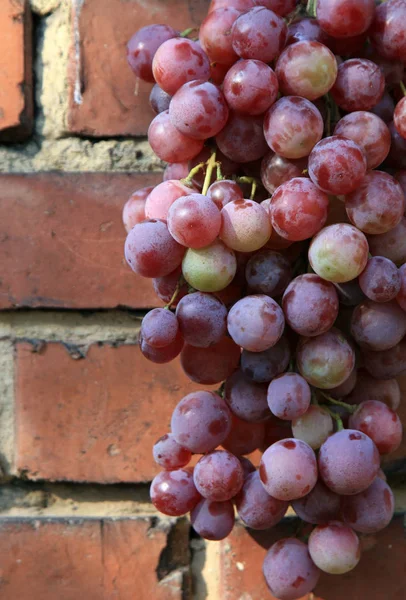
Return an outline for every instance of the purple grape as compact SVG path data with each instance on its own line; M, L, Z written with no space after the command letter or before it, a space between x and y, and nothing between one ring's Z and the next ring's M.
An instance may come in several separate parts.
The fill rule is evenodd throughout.
M367 400L373 400L384 403L391 409L396 411L400 404L401 398L401 394L399 384L396 379L376 379L364 369L357 370L357 382L350 395L346 397L346 402L352 404L359 404Z
M150 346L154 348L161 348L173 343L178 333L179 327L178 321L175 315L168 310L160 308L156 308L151 311L143 318L141 326L141 334L144 341Z
M259 473L256 471L246 477L242 488L236 499L236 506L239 516L245 525L250 528L256 530L262 530L271 528L279 522L284 516L288 508L288 502L278 500L270 496L265 490L260 479Z
M165 111L169 110L170 103L172 97L163 90L156 84L155 84L151 91L149 101L151 107L156 114L159 114Z
M261 352L275 345L281 337L284 329L285 321L283 313L278 304L272 299L264 295L252 295L239 300L231 309L228 316L228 331L234 341L240 346L246 350L254 352Z
M228 451L238 457L245 454L249 454L262 446L265 434L265 425L261 422L256 423L244 421L232 413L232 423L231 430L229 434L222 444L223 447Z
M264 136L263 127L263 116L242 115L231 111L228 122L221 132L216 137L216 143L221 152L228 158L233 161L239 163L247 163L262 158L269 149Z
M227 327L227 310L223 303L213 295L199 292L189 294L181 299L176 310L176 315L180 330L186 343L190 344L195 347L207 348L220 342L226 333Z
M279 253L268 249L262 249L251 257L248 262L246 267L245 274L247 283L251 291L273 297L283 294L285 290L292 278L292 271L291 266L286 257Z
M398 225L386 233L378 235L372 235L368 236L369 249L372 256L382 256L391 260L398 266L402 266L406 261L406 217L403 217Z
M240 462L237 457L225 450L216 450L202 457L197 464L194 470L194 482L197 489L202 496L210 501L221 502L232 499L241 490L244 480L244 473Z
M166 470L174 470L185 466L190 462L192 454L189 450L177 443L173 435L174 434L166 434L159 439L153 446L153 457L156 463Z
M375 256L370 258L365 269L359 276L359 285L366 296L371 300L375 302L387 302L394 299L400 291L401 284L401 280L399 272L395 264L390 260L384 257Z
M197 504L201 500L201 496L195 486L193 479L193 469L187 468L170 471L163 471L156 476L152 482L150 490L151 500L153 504L161 513L171 516L181 516L191 511Z
M209 385L222 382L234 372L238 365L240 358L240 348L230 338L224 337L218 343L214 344L208 348L198 348L186 343L181 354L181 362L183 370L191 380L204 385Z
M318 475L317 470L317 463L315 454L308 444L300 440L292 439L285 439L275 443L266 450L262 457L260 467L260 477L265 489L271 496L280 500L289 501L305 496L312 490L316 483Z
M372 400L369 400L360 404L355 413L350 416L349 422L349 426L353 429L360 431L372 439L381 455L388 454L395 451L400 445L402 440L402 424L398 415L384 403Z
M194 453L203 453L212 451L226 439L231 429L231 416L227 405L222 398L213 392L199 391L185 396L176 407L173 413L171 423L171 427L175 440L181 445Z
M361 554L359 539L352 529L346 525L337 521L333 521L326 525L321 525L315 528L310 536L308 545L310 555L316 566L326 573L335 574L342 574L351 571L359 562Z
M342 500L341 510L343 519L351 528L360 533L367 534L376 533L386 527L393 517L395 505L393 493L387 483L378 476L371 485L364 491L356 495L344 497Z
M261 169L261 179L264 186L268 192L272 195L279 186L288 181L296 177L301 177L304 171L307 167L307 159L289 160L270 151L262 160Z
M227 537L231 532L234 526L234 509L232 501L218 502L214 502L203 498L195 507L192 511L190 516L192 526L198 534L205 539L213 541L218 541Z
M290 351L288 342L286 338L282 336L280 340L274 346L263 352L250 352L244 349L241 356L241 369L247 379L260 383L265 383L270 382L273 378L282 373L287 369L290 361Z
M395 301L383 303L377 303L370 300L366 300L361 304L356 307L352 315L351 324L351 333L357 343L363 348L374 351L381 351L390 349L397 345L406 334L406 314Z
M151 346L144 341L141 334L139 341L140 349L144 357L154 363L159 364L167 363L175 359L180 353L184 345L184 340L179 330L173 342L163 347L157 348Z
M272 413L277 417L283 420L291 420L296 419L305 414L310 405L311 397L311 390L309 385L305 379L296 373L291 372L280 375L271 381L268 388L267 398L269 407Z
M406 369L406 337L401 342L389 350L381 351L371 351L363 350L364 365L368 372L374 377L378 379L391 379L403 373Z
M250 473L256 472L256 468L248 458L241 456L237 458L239 458L244 474L244 481Z
M292 502L292 507L299 518L308 523L316 525L326 524L330 521L339 519L340 515L341 498L327 487L319 480L309 494Z
M245 378L241 371L236 371L232 376L227 379L225 386L225 399L232 413L241 419L253 423L262 422L270 416L270 413L267 402L267 385L253 382Z
M128 43L127 48L127 60L131 68L138 78L154 83L155 81L152 71L152 63L156 52L161 45L167 40L178 37L179 33L171 27L167 25L161 25L157 24L144 27L137 31L132 37Z

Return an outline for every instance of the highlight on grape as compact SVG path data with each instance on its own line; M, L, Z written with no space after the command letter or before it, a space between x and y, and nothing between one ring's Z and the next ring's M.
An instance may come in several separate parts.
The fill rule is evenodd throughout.
M388 525L394 513L394 498L381 467L381 460L400 446L403 427L396 412L401 400L397 377L406 371L406 0L309 0L213 0L201 27L180 32L165 24L150 25L136 32L127 45L128 63L136 77L153 84L149 103L156 114L149 127L148 140L156 155L167 164L161 184L135 191L123 208L126 260L134 273L150 279L163 306L150 311L141 322L140 347L145 358L160 365L179 357L184 372L196 385L196 390L180 400L172 414L171 427L153 446L153 457L162 470L151 484L151 501L160 512L175 517L189 513L193 529L206 540L222 540L232 531L236 516L250 529L265 530L281 522L290 506L306 526L306 535L279 540L268 550L262 570L272 595L281 600L295 600L313 591L321 573L344 574L355 568L361 557L360 534L374 534ZM257 469L247 457L255 450L263 454Z

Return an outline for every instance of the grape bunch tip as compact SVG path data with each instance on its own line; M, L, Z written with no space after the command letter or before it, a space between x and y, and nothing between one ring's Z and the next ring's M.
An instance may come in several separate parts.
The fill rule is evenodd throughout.
M401 446L402 425L397 412L401 399L397 377L406 370L406 0L311 0L307 3L297 0L212 0L201 27L180 32L165 23L147 26L135 33L127 47L128 64L136 77L153 84L149 103L156 115L149 126L148 141L159 159L167 163L161 184L135 191L123 208L126 260L134 273L151 279L162 307L151 310L142 321L139 339L143 357L159 365L179 357L183 370L198 388L180 400L172 414L171 429L153 445L153 457L162 470L151 483L151 501L160 512L175 518L189 513L193 529L206 540L222 540L232 532L236 516L246 527L265 531L281 522L290 505L309 533L279 540L267 551L262 571L272 595L280 600L295 600L313 592L321 573L344 574L355 568L361 557L360 535L375 534L389 524L394 513L394 497L381 468L381 460ZM263 454L257 469L247 456L258 450ZM201 455L194 468L190 466L193 454Z

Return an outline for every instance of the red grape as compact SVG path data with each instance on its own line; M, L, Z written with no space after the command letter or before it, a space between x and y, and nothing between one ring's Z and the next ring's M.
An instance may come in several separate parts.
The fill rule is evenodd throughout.
M384 351L371 351L363 350L364 365L368 372L374 377L378 379L391 379L398 376L406 370L406 337L401 342L392 348Z
M325 44L327 37L321 28L317 20L315 19L304 18L289 25L288 30L288 34L286 44L287 45L305 40L310 40L320 42Z
M175 439L177 443L194 453L201 453L210 452L226 439L231 429L231 415L227 405L222 398L213 392L201 391L197 391L186 396L178 403L172 415L171 428Z
M145 209L146 218L151 219L157 219L166 220L167 218L169 209L175 200L183 196L188 196L191 192L190 188L184 185L180 181L174 180L167 180L155 187L151 192L147 198Z
M254 352L261 352L275 345L282 335L284 329L285 321L283 313L278 304L272 299L265 295L258 294L245 297L238 301L230 310L228 316L228 331L234 341L240 346L246 350Z
M229 67L239 58L233 48L231 31L234 23L242 13L239 9L231 5L219 7L209 13L202 23L199 32L199 40L203 49L209 57L211 62L223 64Z
M389 259L399 266L403 265L406 261L406 217L403 217L398 225L386 233L378 235L372 235L368 236L369 249L372 256L382 256Z
M321 115L317 108L309 101L303 98L296 96L288 96L280 99L270 108L265 117L264 124L264 131L267 142L273 151L283 157L290 159L297 159L305 157L309 155L315 144L321 140L323 133L323 120Z
M311 180L322 190L331 195L344 195L356 190L365 176L367 168L367 163L365 155L362 149L353 141L342 136L338 136L334 135L323 139L314 147L309 157L308 169Z
M359 562L361 554L359 539L352 529L346 525L338 521L333 521L326 525L317 526L312 532L310 536L308 545L310 555L316 566L326 573L335 574L342 574L351 571Z
M367 165L368 169L373 169L380 165L386 158L390 150L391 138L389 130L383 120L374 114L364 111L356 111L343 117L338 122L334 130L334 134L348 138L352 140L364 151L367 161Z
M234 252L219 240L215 240L212 244L204 248L198 249L188 249L182 264L182 269L184 277L189 284L197 290L204 292L216 292L222 290L228 286L234 278L237 267L236 258Z
M338 67L337 78L334 85L331 90L331 94L337 105L344 110L348 112L368 110L377 104L382 98L385 86L385 80L381 69L374 63L366 59L356 59L347 60Z
M179 267L167 275L153 279L153 287L156 294L163 302L168 303L170 302L178 287L178 294L176 299L172 305L175 306L180 299L187 294L187 287L185 283L179 283L182 273L180 265Z
M218 147L223 154L231 160L240 163L247 163L262 158L268 150L268 146L265 139L263 129L263 120L262 116L256 116L242 115L235 113L231 113L227 124L217 136L216 141Z
M367 31L371 24L375 13L375 4L374 0L318 0L316 12L318 21L322 29L332 36L338 38L346 38L359 35Z
M388 0L388 2L383 3L376 7L375 17L370 30L370 38L373 45L381 56L390 60L397 60L406 61L406 32L404 26L406 19L406 5L404 0Z
M173 239L168 230L166 224L162 221L154 219L150 219L134 226L127 236L125 244L125 256L129 265L134 272L145 277L153 278L168 275L181 263L185 249Z
M153 456L156 463L166 470L174 470L185 466L190 462L192 454L189 450L177 443L173 435L174 434L166 434L159 439L153 446Z
M202 149L203 145L202 141L192 139L186 136L176 129L170 120L169 111L164 111L155 117L149 126L148 135L148 140L154 152L160 159L170 163L185 162L197 156Z
M142 28L134 34L128 43L127 48L127 60L131 68L138 77L148 82L155 82L154 76L152 70L152 63L156 52L161 45L166 41L172 38L177 38L179 33L171 27L167 25L151 25Z
M311 396L311 390L306 380L297 373L289 372L278 376L269 383L267 398L269 407L272 413L277 417L283 420L292 420L304 415L310 406Z
M239 459L229 452L224 450L216 450L202 457L197 464L194 470L194 482L197 489L202 496L211 501L222 502L231 499L241 490L244 480L243 470Z
M342 501L342 515L346 523L357 532L367 534L376 533L386 527L393 517L395 505L393 493L385 481L377 477L369 488L359 494L351 496L344 497Z
M377 379L373 377L364 369L359 369L357 373L357 382L352 392L346 397L345 402L352 404L360 404L366 400L374 400L384 403L390 408L395 411L399 406L401 399L401 394L399 385L396 379Z
M122 215L123 223L127 232L127 233L138 223L140 223L146 219L145 210L145 204L147 198L154 188L153 186L140 189L134 192L124 205Z
M169 210L167 219L168 221L168 228L173 238L179 243L184 246L197 249L205 247L214 242L220 232L221 220L221 215L219 210L209 197L196 193L181 197L174 201Z
M269 66L262 62L257 60L240 60L231 67L224 80L223 91L229 107L234 111L251 115L260 115L270 108L277 98L279 87L278 81L274 72Z
M350 429L345 429L338 432L329 437L321 447L318 458L320 475L325 484L334 492L341 495L352 495L360 493L369 487L377 475L380 465L379 453L373 441L366 435L361 432Z
M269 382L275 377L285 371L289 364L290 358L290 354L289 345L286 338L282 336L280 340L272 347L262 352L250 352L244 349L241 356L241 368L245 376L249 379L256 382L263 383Z
M391 136L391 148L389 154L387 158L387 162L388 166L398 169L406 169L406 139L400 135L395 126L393 122L388 125Z
M400 284L400 288L399 292L396 297L396 299L399 304L404 311L406 311L406 264L404 264L399 270Z
M261 177L262 183L269 193L273 194L278 187L284 183L296 177L301 177L307 166L307 162L305 158L298 160L289 160L270 151L262 160L261 169Z
M300 440L294 439L285 439L275 443L266 450L262 457L260 467L260 477L266 491L273 497L280 500L289 501L303 497L311 491L317 482L317 463L315 454L309 445Z
M232 531L234 524L234 508L231 501L219 502L214 502L204 499L202 499L191 512L190 518L192 526L197 533L205 539L213 541L218 541L227 537Z
M394 124L398 132L402 137L406 139L406 97L403 97L397 104L395 108L394 115Z
M189 169L187 161L182 163L171 163L166 166L163 177L163 181L174 180L179 180L183 179L187 177L189 173Z
M209 7L208 11L209 15L212 12L221 8L230 8L228 7L234 8L240 11L247 11L254 6L254 0L212 0Z
M378 351L387 350L397 345L406 334L406 314L395 301L383 303L377 303L368 299L356 307L353 313L351 323L351 334L359 345L363 348L374 351Z
M177 38L175 39L170 39L162 44L158 49L153 60L152 66L154 78L159 86L170 95L174 95L182 85L189 81L199 79L207 81L210 77L210 61L205 53L197 43L185 38Z
M340 385L333 388L327 390L327 392L332 398L339 399L350 394L353 390L357 382L357 370L355 367L348 378Z
M332 284L322 279L318 275L312 274L305 274L297 277L290 283L284 294L282 305L286 320L289 326L300 335L308 337L316 336L326 332L332 327L338 315L339 305L338 295L336 290Z
M377 447L381 455L393 452L399 447L402 440L402 424L398 415L385 404L374 400L369 400L360 404L355 413L350 416L349 422L349 426L353 429L361 431L370 437Z
M320 525L325 524L340 517L340 497L328 488L319 480L310 493L302 498L293 501L292 506L295 512L303 521L316 525Z
M250 473L252 473L256 471L256 469L249 459L245 457L239 457L239 458L244 474L244 481Z
M250 528L256 530L261 530L268 529L276 525L284 516L288 508L288 503L285 501L278 500L270 496L265 490L260 480L259 473L256 471L246 477L242 488L236 499L236 506L239 516L245 525Z
M264 440L265 432L264 424L261 422L248 422L239 418L233 414L231 431L222 445L226 450L239 457L244 454L249 454L262 446Z
M370 109L370 112L376 115L382 119L387 124L391 122L393 118L393 114L395 106L394 101L389 93L385 91L381 99L375 106Z
M227 310L222 302L212 295L199 292L189 294L181 299L176 310L176 315L179 325L180 330L186 343L196 347L208 347L221 341L226 333L227 314Z
M181 363L184 371L191 380L204 385L209 385L222 382L234 372L238 365L240 357L240 348L229 337L224 337L221 341L207 348L199 348L186 344L183 349L181 355Z
M178 332L173 342L172 342L165 346L157 348L149 345L144 341L141 334L139 341L141 351L144 357L156 364L164 364L172 361L179 355L184 345L184 341L180 332Z
M287 28L284 20L272 11L262 6L258 6L241 15L235 22L232 28L232 42L233 48L237 55L245 59L255 59L268 63L275 59L285 44L287 32Z
M171 516L181 516L192 510L197 504L202 499L194 484L193 479L193 470L188 468L169 471L164 471L158 474L152 482L150 490L151 501L155 507L164 514Z
M235 182L231 180L219 180L211 185L208 190L207 195L216 205L221 212L223 207L230 202L237 200L241 200L244 198L243 193L239 185Z
M267 403L267 387L265 384L255 383L245 378L241 371L236 371L232 376L227 379L225 386L225 399L232 413L243 420L252 423L257 423L265 420L271 415Z
M221 240L232 250L243 252L251 252L262 248L270 238L271 230L271 224L267 214L263 207L259 204L252 200L240 199L227 203L221 212L221 227L219 235Z

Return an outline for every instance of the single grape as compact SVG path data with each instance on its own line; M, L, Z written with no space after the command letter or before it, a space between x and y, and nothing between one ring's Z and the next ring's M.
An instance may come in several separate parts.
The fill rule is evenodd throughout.
M370 112L378 116L387 124L391 123L393 119L393 114L395 106L394 100L387 90L385 91L381 99L375 106L370 109Z
M154 219L150 219L134 226L127 236L125 244L125 256L129 265L134 272L145 277L153 278L168 275L181 263L185 249L173 239L168 230L166 224L162 221Z
M236 499L236 506L239 516L245 525L250 528L256 530L262 530L271 528L281 521L285 514L288 508L288 503L271 497L265 490L260 479L259 473L256 471L246 477L242 488Z
M179 89L186 82L198 79L207 81L210 77L210 62L208 57L199 45L195 42L185 38L176 38L164 42L158 49L154 57L152 65L153 73L156 82L164 91L173 96Z
M361 431L370 437L377 447L381 455L393 452L399 447L402 440L402 424L398 415L385 404L373 400L369 400L361 403L355 413L351 415L349 422L349 426L353 429Z
M286 46L301 41L307 40L316 41L325 44L327 39L326 35L321 28L317 20L312 18L305 18L291 23L288 27L288 32Z
M250 10L238 18L233 25L232 30L232 42L233 48L237 55L245 59L255 59L268 63L276 58L285 44L287 32L287 28L284 20L272 11L262 6L258 6Z
M247 379L260 383L269 383L273 378L282 373L287 369L290 359L290 351L288 341L283 335L278 342L272 347L262 352L251 352L244 349L241 356L241 369Z
M292 278L292 270L289 261L281 254L272 250L262 249L251 257L246 265L245 275L250 291L274 297L283 294L285 290Z
M240 462L237 457L225 450L216 450L202 457L197 464L194 470L194 482L197 489L202 496L211 501L221 502L232 499L241 490L244 480L244 473Z
M174 180L180 180L188 177L189 169L187 161L182 163L171 163L166 166L163 177L163 181Z
M267 398L268 405L272 413L277 417L283 420L292 420L304 415L310 406L311 396L311 390L306 380L297 373L289 372L278 376L269 383Z
M303 171L307 168L307 162L305 158L297 160L289 160L270 151L262 160L261 169L261 177L262 183L268 192L272 195L279 186L288 181L296 177L300 177L303 175Z
M140 349L144 357L156 364L164 364L172 361L179 355L184 345L184 341L180 332L178 332L174 340L174 341L163 347L158 348L151 346L144 341L141 334L139 341Z
M152 185L138 190L132 194L123 207L122 220L127 233L138 223L140 223L146 219L145 210L145 204L147 198L154 188Z
M263 567L263 571L266 582L272 594L280 600L296 600L305 596L314 589L318 581L320 575L320 571L313 562L309 554L308 549L306 544L294 538L287 538L277 541L269 550L264 560Z
M149 102L152 109L157 115L169 109L172 97L163 90L156 84L152 88L150 95Z
M357 370L355 367L349 376L341 385L327 390L328 395L336 399L342 398L346 396L352 392L357 382Z
M304 496L312 490L317 481L317 463L315 454L308 444L300 440L290 438L276 442L265 451L262 457L260 465L260 477L263 485L268 494L277 499L287 501L295 500Z
M218 541L227 537L231 532L234 526L234 509L232 501L218 502L210 501L206 499L202 499L193 509L190 516L192 526L197 533L205 539L213 541Z
M324 280L316 274L305 274L297 277L289 284L283 296L282 305L286 320L289 326L300 335L310 337L327 332L333 325L338 315L339 307L339 301L337 292L333 284Z
M401 308L405 311L406 311L406 264L399 269L398 274L399 272L400 288L398 294L397 293L396 299Z
M345 116L339 120L334 130L334 135L343 136L354 141L364 152L367 160L367 165L368 169L373 169L377 167L384 161L388 154L390 149L391 139L389 130L383 120L371 112L361 111L356 111Z
M222 382L234 372L238 365L240 357L240 348L229 337L224 337L221 341L207 348L197 348L186 343L181 354L181 363L184 371L191 380L204 385L209 385Z
M337 38L345 38L358 35L367 31L371 24L375 13L375 4L374 0L348 0L345 2L338 0L318 0L316 12L320 27L330 35Z
M401 279L400 274L395 264L387 258L377 256L369 259L366 267L359 277L359 283L362 290L369 299L378 302L387 302L395 298L399 292L401 287Z
M184 397L177 405L172 415L171 424L173 435L177 443L186 448L193 453L202 453L211 452L226 439L231 429L231 415L226 403L220 396L213 392L201 391L197 391Z
M361 274L367 264L369 251L368 242L364 234L351 225L343 223L338 223L324 228L313 239L309 251L309 261L314 271L321 277L326 280L336 283L345 283L351 281Z
M178 37L179 33L171 27L167 25L152 25L141 28L134 34L128 43L127 48L127 60L129 65L137 77L145 81L153 83L155 82L154 76L152 70L152 63L156 52L161 45L167 40Z
M341 501L340 497L328 488L319 480L310 493L302 498L292 501L292 507L299 518L308 523L316 525L321 525L326 524L331 521L339 519L340 515L340 507Z
M342 515L344 520L351 528L360 533L368 534L375 533L385 528L390 522L393 516L395 505L393 493L387 483L378 476L368 489L356 495L342 498Z
M398 225L386 233L378 235L372 235L368 236L369 249L372 256L381 256L389 259L399 266L402 266L406 261L406 217L403 217Z
M228 286L234 278L237 267L235 253L219 240L215 240L211 245L201 249L188 249L185 255L182 266L182 271L185 279L194 289L204 292L214 292L222 290Z
M178 198L170 207L167 218L168 228L173 238L180 244L189 248L197 249L206 247L215 241L220 231L221 223L221 215L219 210L213 202L206 196L196 193Z
M297 177L281 185L275 192L272 198L270 207L271 221L273 227L279 235L293 241L299 241L307 239L313 236L322 229L327 219L328 214L329 200L327 195L316 187L309 179L302 177Z
M378 379L392 379L403 373L406 369L406 339L404 339L398 344L389 350L381 351L373 351L363 350L364 365L368 372L374 377Z
M179 198L183 196L188 196L191 192L190 188L184 185L179 180L167 180L156 186L151 192L147 198L145 207L146 219L156 219L167 220L169 208Z
M262 158L269 149L264 136L263 127L263 117L259 116L243 115L231 112L227 124L223 129L216 137L216 143L221 152L231 160L237 163L247 163Z
M348 378L355 366L355 353L351 345L339 330L333 328L321 335L309 338L301 338L298 345L297 352L297 362L298 368L302 376L313 386L323 389L328 389L339 386Z
M190 462L192 454L189 450L177 443L173 435L174 434L166 434L159 439L153 446L153 458L157 464L166 470L174 470L185 466Z
M267 387L265 384L253 382L246 379L241 371L236 371L226 380L224 397L232 413L241 419L250 423L256 423L264 421L269 418L270 414L267 402Z
M369 437L361 432L350 429L345 429L335 433L328 438L320 448L318 460L320 476L325 484L334 492L341 495L352 495L360 493L369 487L375 478L380 466L379 452L374 443Z
M177 290L177 298L172 302L172 306L176 306L177 302L189 292L185 283L180 281L182 273L180 265L179 267L167 275L153 279L153 288L158 297L166 304L170 302L174 296L174 295Z
M236 343L244 349L254 352L261 352L275 345L281 337L285 326L285 321L283 313L278 304L272 299L264 295L259 294L245 297L238 301L229 311L227 324L229 334Z
M334 54L325 46L317 41L307 40L303 40L287 46L278 58L275 70L282 93L289 96L300 96L309 100L315 100L326 94L333 86L337 76L337 63Z
M323 139L314 147L309 157L308 169L311 180L322 190L331 195L344 195L356 190L361 183L366 173L367 165L366 158L364 152L355 142L342 136L338 136L334 135Z
M150 346L157 348L161 348L170 344L174 341L178 333L179 327L178 321L175 315L168 310L160 308L157 308L152 310L143 318L141 326L141 334L144 341Z
M406 140L406 97L403 97L397 104L395 108L393 120L394 118L394 125L399 134Z
M233 49L231 32L233 24L242 13L238 7L231 4L220 6L209 13L200 26L199 35L199 40L202 47L210 59L211 63L218 63L223 64L229 67L239 58ZM244 9L248 10L251 6Z
M406 314L395 301L384 303L376 303L370 300L366 300L354 310L351 321L351 333L357 343L363 348L374 351L381 351L390 349L397 345L406 334Z
M370 38L373 45L380 55L390 60L400 60L406 63L406 34L404 26L406 18L406 6L404 0L390 0L376 7L375 16L370 31Z
M262 446L265 434L265 428L263 422L248 422L239 418L233 414L231 431L222 445L224 448L233 454L238 457L245 454L249 454Z
M219 180L211 185L207 191L207 195L216 205L220 211L224 208L224 206L230 202L238 200L242 200L244 198L243 193L239 185L235 182L231 180Z
M316 566L326 573L335 574L343 574L348 572L355 568L359 561L361 556L360 543L358 537L350 527L338 521L333 521L326 525L317 526L312 532L309 539L308 546L310 555Z
M307 412L292 421L292 427L293 437L305 442L314 450L319 449L333 431L333 420L330 414L322 407L312 405L308 408Z
M265 116L264 123L264 132L267 143L274 152L287 159L296 159L307 157L315 145L321 140L323 133L323 120L321 114L314 104L304 98L292 95L281 98L269 109Z
M191 346L206 348L221 341L225 335L227 330L227 310L223 303L213 295L199 292L189 294L181 299L176 310L176 315L180 330L186 343L193 345Z
M240 60L231 67L224 79L223 91L228 104L231 110L241 113L251 115L260 115L266 112L276 100L278 94L279 86L277 78L274 72L269 66L262 62L257 60Z
M201 500L201 496L197 490L193 481L193 469L187 468L170 471L163 471L156 476L152 482L150 490L151 501L157 510L166 515L173 516L181 516L192 510L197 504Z
M270 237L271 231L271 224L266 212L261 205L252 200L240 199L228 203L221 211L221 227L219 235L221 240L225 243L227 247L233 250L243 252L251 252L259 249L264 246Z
M213 137L223 129L228 119L229 111L223 94L219 88L212 83L202 80L195 80L184 84L174 95L170 104L169 113L171 121L178 131L191 138L199 140L203 140Z
M360 404L367 400L374 400L385 404L394 411L399 407L401 399L401 394L399 384L396 379L377 379L373 377L364 369L359 369L357 373L357 382L351 393L346 397L345 402L352 404Z
M148 131L148 140L154 152L161 160L172 163L184 162L190 160L199 154L203 147L203 142L199 140L194 140L186 136L176 129L170 120L169 111L164 111L155 117L150 124Z

